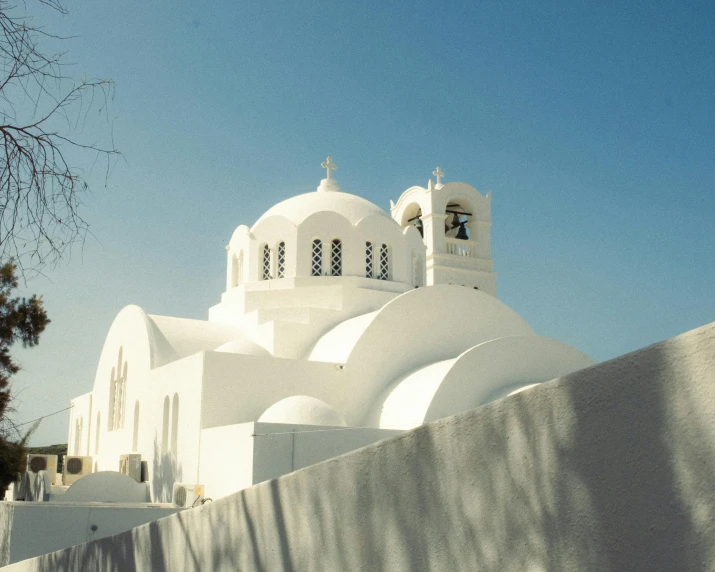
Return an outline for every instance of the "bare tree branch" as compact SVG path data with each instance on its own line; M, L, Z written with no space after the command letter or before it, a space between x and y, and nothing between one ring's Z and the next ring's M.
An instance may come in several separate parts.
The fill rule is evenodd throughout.
M81 198L88 188L82 171L69 163L67 157L82 153L106 159L108 174L113 159L120 155L111 139L107 146L82 140L76 133L78 127L83 124L90 110L98 104L99 111L106 114L107 104L113 98L114 84L110 79L83 79L74 83L64 72L63 54L42 51L40 39L65 40L28 24L29 19L15 15L18 8L4 0L0 0L0 142L4 148L0 151L0 260L13 258L23 274L40 271L44 265L53 265L69 253L73 244L84 241L88 231L87 223L80 214ZM62 14L67 12L59 0L38 0Z

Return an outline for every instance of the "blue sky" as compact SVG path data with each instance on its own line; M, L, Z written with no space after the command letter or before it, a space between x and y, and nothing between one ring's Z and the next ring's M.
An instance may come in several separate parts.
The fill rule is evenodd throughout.
M449 181L460 180L493 192L492 241L500 298L527 319L537 332L576 346L598 360L608 359L715 320L715 6L710 2L645 1L641 2L385 2L379 3L122 1L75 2L64 18L28 2L27 6L49 30L75 37L63 44L74 77L111 77L117 84L109 115L115 144L124 154L105 185L102 166L85 164L93 191L83 202L93 235L66 264L29 283L26 290L43 294L52 322L37 349L17 352L25 370L17 377L18 423L60 409L73 397L91 389L104 337L117 311L133 302L151 313L206 319L208 307L219 300L225 273L224 247L236 225L253 223L271 205L291 195L315 189L322 175L320 163L330 153L339 166L336 176L343 190L364 196L386 209L409 186L425 183L438 164ZM45 420L32 439L35 444L66 441L67 413ZM80 135L100 141L108 125L90 120Z

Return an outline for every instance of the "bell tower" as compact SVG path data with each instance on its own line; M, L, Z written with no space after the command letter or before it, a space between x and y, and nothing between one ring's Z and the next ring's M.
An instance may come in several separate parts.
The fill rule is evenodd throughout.
M439 167L433 172L437 183L430 179L426 188L415 186L406 190L395 204L391 202L391 215L402 227L415 226L422 236L426 249L425 270L425 285L452 284L475 288L496 296L496 275L493 269L494 262L491 257L490 231L491 227L491 191L484 196L475 188L467 184L458 182L442 183L444 174Z

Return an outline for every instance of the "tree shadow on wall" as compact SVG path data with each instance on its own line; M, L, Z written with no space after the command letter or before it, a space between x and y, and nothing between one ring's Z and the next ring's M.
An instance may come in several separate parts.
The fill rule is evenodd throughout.
M715 327L701 341L671 341L625 356L335 459L329 460L142 527L141 533L127 533L57 553L64 561L45 557L41 570L176 571L326 572L368 570L372 572L420 572L440 570L471 570L483 572L628 572L715 571L715 499L711 493L715 475L715 338ZM162 456L155 441L155 491L169 491L179 472L170 455Z
M430 570L529 571L545 572L579 570L591 572L715 570L715 500L711 492L715 476L715 360L701 363L714 346L705 342L694 352L692 342L673 340L575 373L554 382L416 430L392 440L260 485L217 503L199 520L197 512L180 515L197 521L184 529L187 548L195 552L193 570L243 569L266 572L355 570L417 572ZM209 521L210 537L197 525Z
M175 452L162 452L156 433L155 434L153 446L154 452L151 475L152 491L152 501L167 503L172 501L173 487L176 482L181 482L182 476L182 468L180 464L177 460Z

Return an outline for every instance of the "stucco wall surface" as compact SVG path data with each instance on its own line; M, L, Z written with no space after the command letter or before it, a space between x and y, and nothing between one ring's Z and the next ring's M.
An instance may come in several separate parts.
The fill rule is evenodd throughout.
M179 571L243 570L248 571L524 571L715 571L715 323L667 341L547 383L465 413L445 419L221 499L115 536L11 566L8 571L130 570Z
M35 502L0 503L0 523L2 523L2 541L0 545L0 566L26 559L71 545L75 545L126 531L137 526L177 512L181 510L170 505L154 506L135 504L122 505L93 503L75 504L62 504Z

